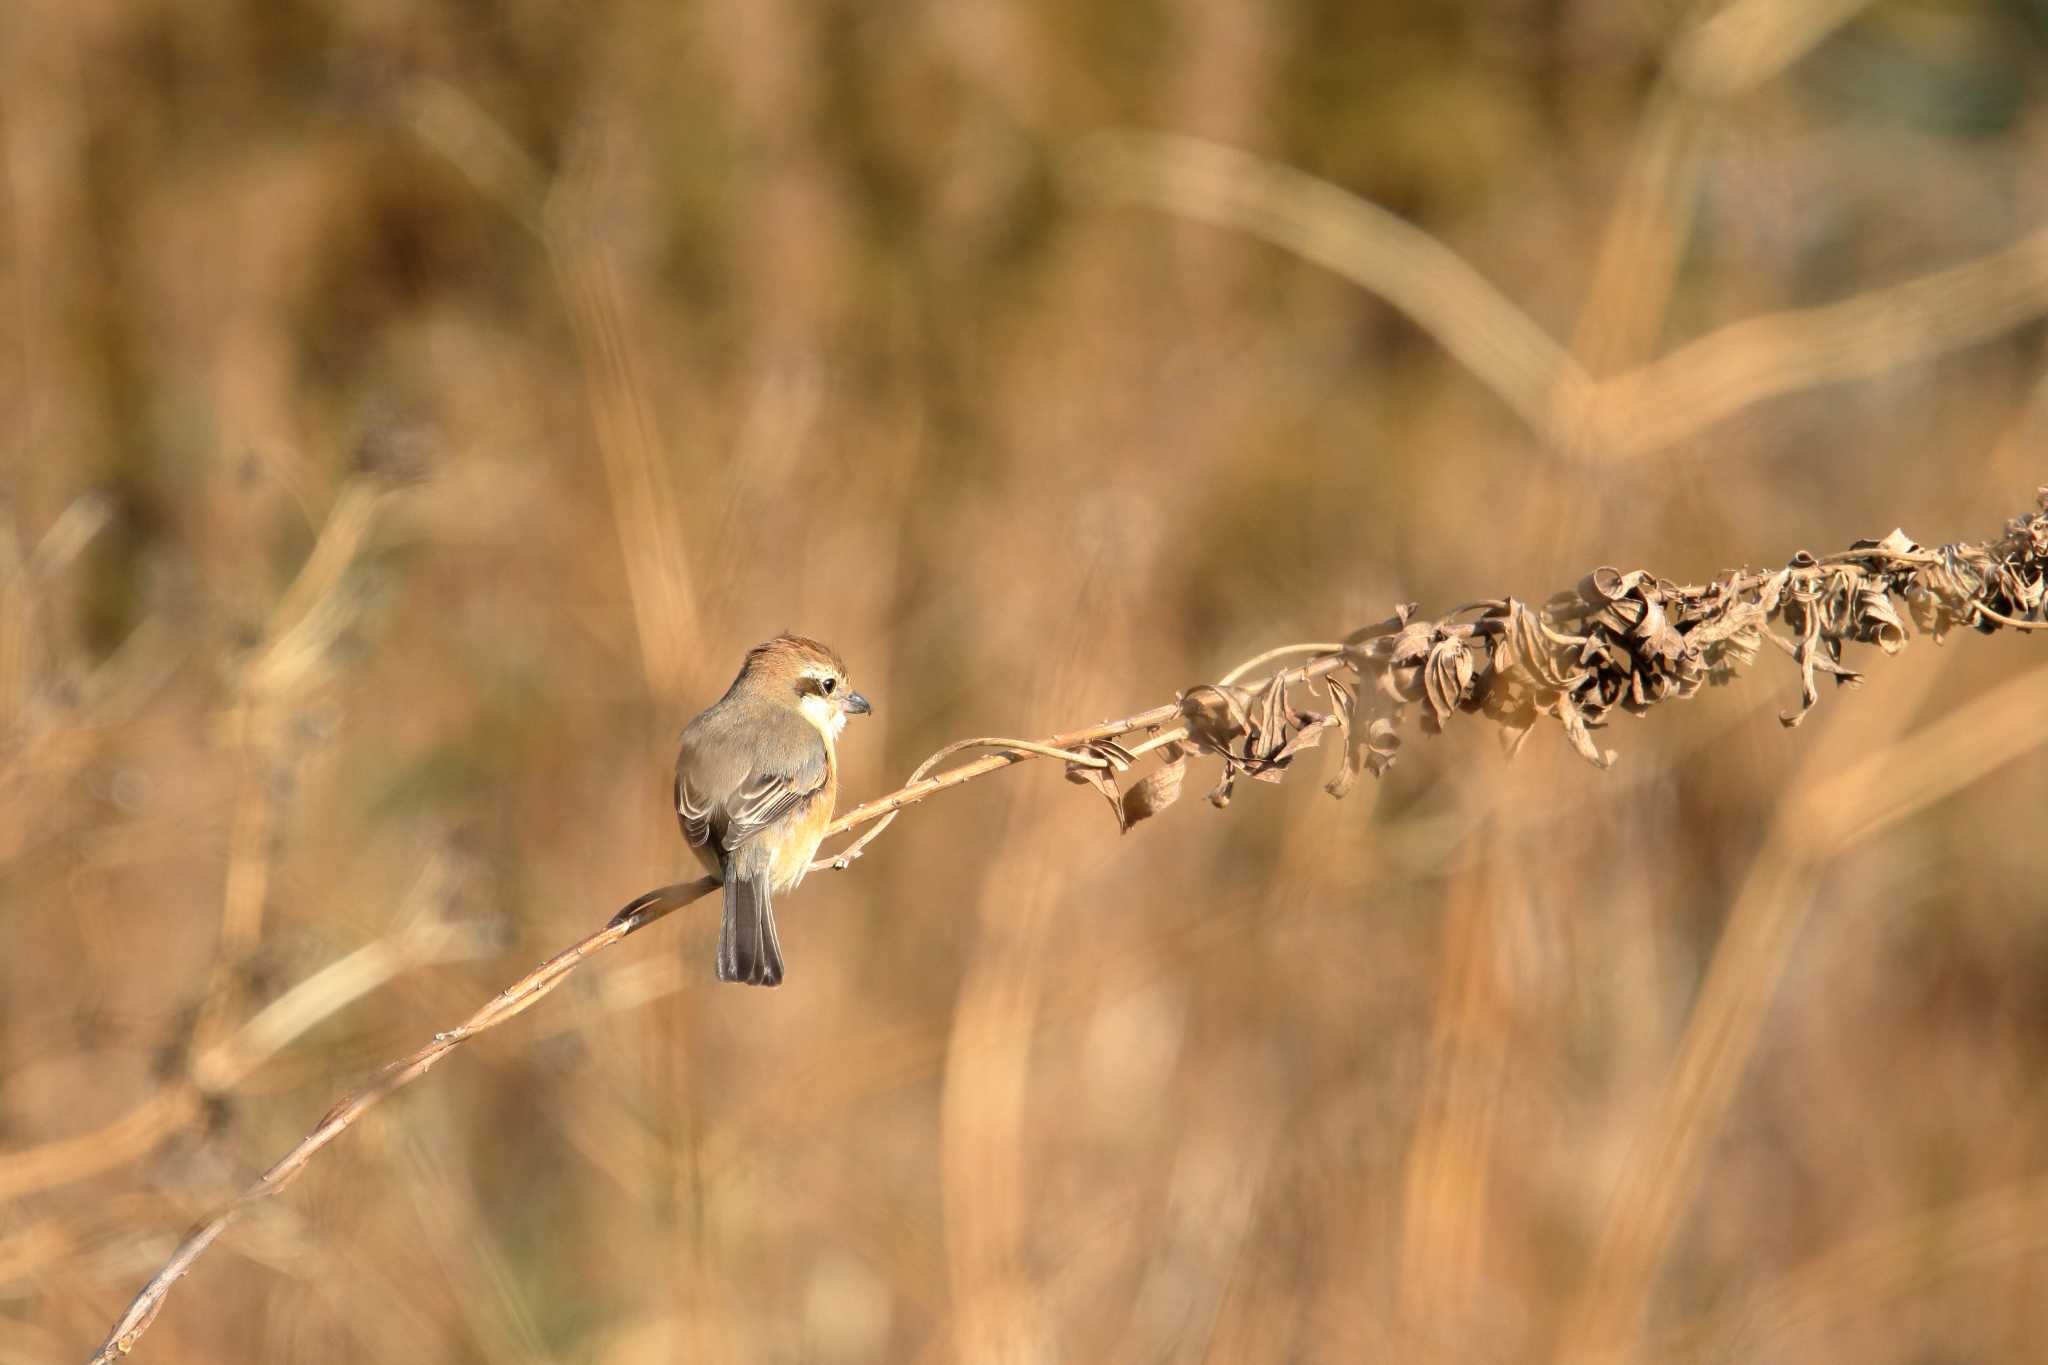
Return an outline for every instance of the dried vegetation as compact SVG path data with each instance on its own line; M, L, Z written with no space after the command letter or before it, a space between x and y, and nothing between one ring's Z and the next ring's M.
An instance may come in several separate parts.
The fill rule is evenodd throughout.
M151 1365L311 1361L1265 1361L2034 1360L2048 1334L2048 910L2040 897L2048 684L2038 647L2038 521L1951 551L1892 543L1776 566L1887 527L1979 537L2044 477L2048 29L2029 6L1741 0L1699 6L1525 3L642 0L8 3L0 31L0 1365L80 1360L124 1309ZM830 864L789 907L790 989L713 990L701 913L611 949L691 891L669 887L500 994L500 986L683 863L662 772L677 724L723 685L743 644L792 626L832 640L879 708L849 746L843 800L912 779L846 816ZM1999 635L1879 660L1921 626ZM377 1101L488 1029L490 1039L389 1106ZM1809 697L1869 666L1864 694L1811 711ZM1621 716L1693 690L1694 704L1646 726ZM1754 644L1744 686L1706 687Z

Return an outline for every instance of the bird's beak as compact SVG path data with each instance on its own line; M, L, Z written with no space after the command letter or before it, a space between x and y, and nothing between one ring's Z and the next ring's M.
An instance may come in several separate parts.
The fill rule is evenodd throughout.
M847 694L845 701L845 710L851 714L860 715L866 715L872 713L872 707L868 699L856 690Z

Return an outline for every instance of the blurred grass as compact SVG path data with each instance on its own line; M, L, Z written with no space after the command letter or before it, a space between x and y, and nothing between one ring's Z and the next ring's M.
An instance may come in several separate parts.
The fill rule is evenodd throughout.
M686 862L665 803L673 735L760 637L794 627L833 641L879 709L846 744L848 799L884 790L932 747L967 733L1038 733L1147 705L1270 645L1497 592L1537 597L1608 561L1687 578L1904 527L1929 543L1991 534L2040 484L2043 289L2002 255L2048 223L2040 7L1983 2L1697 6L957 3L72 3L14 0L0 17L0 486L15 549L0 566L0 1361L82 1358L183 1227L295 1140L339 1092ZM1788 736L1771 719L1796 686L1768 660L1727 695L1611 733L1624 767L1602 777L1540 738L1509 768L1485 734L1450 732L1341 805L1296 782L1114 835L1093 798L1027 769L913 811L849 874L817 877L789 909L790 984L775 994L714 989L709 920L679 916L370 1120L199 1264L139 1351L146 1360L1831 1359L2029 1359L2048 1331L2040 1223L2048 963L2037 830L2048 787L2033 749L1837 848L1785 850L1777 811L1891 754L1958 778L1986 760L1941 723L2039 662L2039 642L2005 636L1910 649ZM1087 135L1121 127L1190 134L1314 174L1427 232L1532 319L1612 401L1534 424L1380 298L1250 236L1085 192L1070 172ZM346 955L441 920L482 925L502 952L423 959L212 1096L185 1084L207 1046ZM1668 1110L1718 964L1753 1030L1703 1111ZM364 543L288 602L321 534L364 487L384 489ZM35 552L71 508L111 518L72 558ZM269 630L305 620L288 688L260 670ZM1755 902L1786 855L1812 884L1810 904ZM1875 293L1977 261L1974 290ZM1862 330L1823 335L1799 312L1855 299Z

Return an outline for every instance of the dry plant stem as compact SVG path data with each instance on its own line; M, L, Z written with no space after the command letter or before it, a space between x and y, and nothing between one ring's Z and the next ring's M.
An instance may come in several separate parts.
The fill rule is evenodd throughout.
M2032 631L2048 629L2048 622L2027 621L2011 617L1977 603L1974 609L1978 615L2004 626L2024 631Z
M258 648L243 674L240 692L229 718L240 769L233 811L214 980L206 995L195 1031L195 1053L204 1053L233 1028L242 1004L238 973L260 943L272 870L268 851L278 813L271 769L278 763L289 703L323 669L329 649L354 616L344 590L347 576L368 543L393 490L384 479L360 475L344 485L305 562L272 611Z
M1244 232L1330 270L1401 310L1558 449L1634 461L1693 437L1765 400L1914 364L2009 331L2048 313L2048 228L2036 231L1995 252L1820 306L1774 312L1732 322L1660 355L1630 358L1628 369L1595 379L1582 362L1447 246L1377 206L1303 173L1214 143L1180 135L1120 132L1093 134L1074 159L1080 185L1103 198L1146 203L1168 213ZM1708 57L1706 79L1742 85L1798 48L1802 33L1764 35L1747 73L1729 52ZM1827 0L1807 7L1813 35L1853 10L1850 0ZM1622 330L1644 331L1656 309L1651 298L1638 307L1602 303L1599 311L1637 314ZM1653 206L1631 212L1625 229L1657 225ZM1611 258L1636 271L1642 263L1619 249ZM1669 241L1655 255L1669 262Z
M1558 393L1589 391L1593 383L1576 361L1535 321L1440 241L1389 212L1304 173L1195 138L1168 134L1098 133L1082 144L1072 166L1083 189L1104 197L1148 202L1180 215L1258 236L1332 271L1386 300L1419 325L1535 429L1551 433Z
M1341 652L1344 647L1341 642L1313 642L1282 646L1267 651L1239 665L1221 678L1220 682L1225 685L1237 683L1243 676L1257 668L1278 659L1298 654L1332 654Z
M250 1206L274 1195L296 1178L313 1156L384 1098L426 1073L457 1046L523 1012L551 992L588 957L716 888L709 877L657 889L637 898L604 927L559 952L500 993L456 1028L440 1033L410 1055L387 1066L371 1083L330 1110L306 1137L270 1167L247 1191L193 1228L162 1269L137 1296L92 1360L97 1365L124 1357L154 1320L172 1286L224 1230Z
M1636 710L1692 695L1706 681L1728 681L1770 639L1800 664L1804 706L1781 719L1790 727L1816 703L1815 675L1857 679L1839 660L1845 645L1867 642L1896 653L1912 634L1891 603L1899 596L1934 637L1968 626L2047 625L1988 605L1994 601L2035 618L2048 609L2048 495L2042 488L2035 513L2010 520L2001 540L1924 549L1899 533L1821 559L1801 553L1777 573L1731 572L1707 587L1683 587L1644 573L1601 568L1536 610L1514 599L1481 600L1432 621L1406 607L1334 645L1293 645L1258 656L1224 676L1233 680L1267 660L1309 650L1314 658L1253 684L1199 685L1166 705L1034 741L982 737L947 745L922 763L903 788L844 813L826 832L836 835L873 822L858 841L812 867L847 867L906 805L1032 758L1052 758L1109 798L1121 830L1158 812L1178 798L1190 753L1219 758L1226 778L1209 799L1221 807L1238 777L1277 782L1293 757L1339 726L1345 741L1345 769L1327 790L1341 797L1362 768L1382 773L1399 747L1398 724L1407 706L1419 707L1427 734L1456 714L1482 715L1501 725L1511 752L1540 717L1556 720L1580 754L1604 768L1614 758L1595 749L1589 735L1615 707ZM598 930L548 959L457 1026L386 1068L363 1090L344 1100L243 1194L196 1227L132 1303L92 1361L97 1365L125 1356L158 1313L170 1288L243 1210L283 1189L318 1152L378 1102L424 1074L461 1043L526 1011L595 954L716 888L709 877L645 892ZM1288 689L1320 679L1336 712L1325 714L1294 707ZM1162 750L1163 764L1122 792L1113 777L1149 750ZM996 751L931 776L943 760L968 747ZM1147 738L1128 748L1117 741L1142 730ZM189 1085L172 1094L188 1104L197 1092ZM1341 669L1357 674L1357 683L1330 677ZM1775 623L1801 637L1781 641Z
M321 969L258 1011L232 1036L196 1055L192 1064L191 1078L204 1094L223 1094L306 1031L348 1004L372 992L408 969L429 963L470 959L486 955L489 938L474 927L436 920L373 941Z
M1701 96L1724 98L1745 92L1777 76L1870 5L1868 0L1734 0L1680 38L1670 54L1670 68L1685 86Z

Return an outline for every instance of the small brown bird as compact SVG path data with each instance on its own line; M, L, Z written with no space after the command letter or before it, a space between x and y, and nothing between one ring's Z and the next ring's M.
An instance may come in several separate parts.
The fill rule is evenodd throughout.
M799 885L832 818L837 790L836 740L850 716L870 713L870 702L848 684L846 666L834 650L808 638L784 634L751 649L726 695L691 721L682 734L676 769L676 804L683 835L705 866L723 885L723 919L716 966L718 979L772 987L783 980L784 965L772 911L772 898Z

